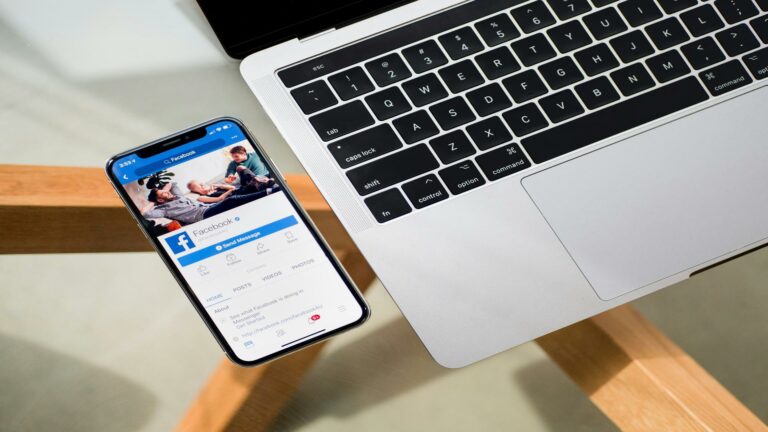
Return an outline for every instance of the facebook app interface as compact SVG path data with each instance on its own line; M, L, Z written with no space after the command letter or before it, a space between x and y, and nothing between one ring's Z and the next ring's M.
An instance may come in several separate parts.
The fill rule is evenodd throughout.
M197 298L238 357L247 361L252 361L359 320L364 311L289 201L276 177L249 143L235 122L223 121L208 127L206 137L145 159L133 154L116 161L113 168L116 176L142 215L142 221L172 259Z

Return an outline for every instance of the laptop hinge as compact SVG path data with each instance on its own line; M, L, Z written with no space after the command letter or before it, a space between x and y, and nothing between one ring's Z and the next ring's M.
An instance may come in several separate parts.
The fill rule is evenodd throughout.
M299 43L304 42L324 35L332 32L336 30L336 28L330 28L323 30L301 38L299 38Z

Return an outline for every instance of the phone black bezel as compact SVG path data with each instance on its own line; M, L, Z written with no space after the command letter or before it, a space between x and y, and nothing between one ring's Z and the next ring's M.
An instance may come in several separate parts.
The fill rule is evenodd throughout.
M266 153L250 133L242 122L234 117L225 116L212 119L165 137L115 155L108 159L105 168L110 182L143 233L158 253L216 340L231 361L239 365L248 367L260 365L309 346L361 325L370 317L370 309L364 298L342 266L314 224L298 202L281 174ZM256 360L246 360L239 358L226 340L175 265L171 257L167 254L157 238L150 234L143 223L141 214L115 175L112 168L117 160L134 153L152 151L159 146L164 151L196 139L200 129L204 131L208 126L223 121L230 121L238 125L254 151L260 156L283 190L289 201L311 233L361 308L362 312L361 316L349 324L321 334Z

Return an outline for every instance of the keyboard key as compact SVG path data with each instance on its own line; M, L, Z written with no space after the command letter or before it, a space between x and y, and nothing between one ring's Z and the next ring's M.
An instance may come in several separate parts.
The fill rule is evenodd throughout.
M475 24L475 28L487 45L492 47L519 37L520 33L510 19L506 14L500 14L490 18L480 21Z
M328 107L335 105L338 101L328 86L324 81L319 80L293 90L292 89L291 94L299 106L303 113L308 115Z
M585 83L578 85L574 88L584 104L591 110L595 109L615 101L621 98L607 77L601 76Z
M728 92L745 86L753 82L753 80L738 60L733 60L704 71L698 74L710 92L714 96L718 96Z
M413 206L417 209L420 209L448 198L448 193L434 174L430 174L402 185L403 190Z
M647 38L640 30L635 30L631 32L615 38L610 41L610 44L624 63L629 63L646 56L653 54L654 50Z
M328 80L342 100L348 100L367 93L373 90L374 86L361 67L356 67L346 71L330 76Z
M402 53L408 63L416 73L422 73L447 63L447 59L435 41L431 40L427 40L411 47L404 49Z
M393 124L402 138L408 145L425 139L435 135L439 132L437 126L425 110L421 110L394 120Z
M646 31L651 39L659 50L664 50L689 40L689 37L678 20L674 16L650 25L646 27Z
M547 89L544 83L534 70L527 70L523 72L512 76L502 81L502 83L516 103L521 103L546 93Z
M541 163L663 117L706 100L708 96L695 77L687 77L603 109L564 123L522 140L522 146L535 163Z
M396 184L436 169L440 165L425 144L419 144L391 154L350 170L345 174L360 195L367 195L384 189Z
M592 2L595 6L599 8L600 7L606 6L619 0L592 0Z
M539 103L546 114L553 123L559 123L584 112L584 108L580 104L571 90L564 90L540 99Z
M503 113L503 117L516 136L524 136L549 125L544 116L534 103L527 104Z
M759 17L749 22L750 23L754 31L762 41L763 43L768 44L768 15L764 15L766 16Z
M429 109L435 119L443 130L449 130L472 121L476 118L463 98L456 97L432 106Z
M653 0L628 0L619 4L618 7L621 13L632 27L638 27L653 21L662 17L662 12Z
M484 117L509 107L513 104L504 92L498 83L492 83L488 85L467 93L466 97L479 116Z
M374 124L373 118L360 100L357 100L321 113L309 118L309 120L323 141L329 141Z
M426 105L444 98L448 96L448 92L434 73L430 73L403 83L402 87L414 105L418 107Z
M438 39L445 50L452 59L456 60L467 56L482 50L483 46L481 42L470 27L464 27L440 36Z
M696 69L701 69L715 64L725 59L725 56L712 37L707 37L700 40L685 45L681 47L681 50L692 66Z
M359 133L337 141L328 145L329 150L341 168L348 168L375 158L398 149L403 146L399 139L393 131L391 126L385 124L371 128Z
M467 126L466 130L472 140L479 149L485 150L510 141L512 140L512 135L499 117L495 116Z
M547 0L547 2L553 10L560 20L564 21L587 12L592 9L587 0Z
M555 20L545 5L541 0L512 10L511 13L520 28L527 34L546 27L555 23Z
M610 75L612 79L622 94L626 96L630 96L654 86L655 84L649 73L641 63L636 63L613 72Z
M610 8L602 9L583 17L584 22L595 39L599 40L604 39L622 32L628 29L626 25L613 7Z
M701 6L683 13L680 17L685 25L694 37L698 37L722 28L725 26L723 22L710 4L705 4Z
M475 161L488 179L492 181L511 175L530 167L531 165L527 158L517 144L511 143L499 148L476 157Z
M366 63L365 66L369 73L377 84L381 87L389 85L407 78L411 76L411 74L404 62L398 54L394 53Z
M465 158L477 152L476 151L463 131L457 130L430 140L430 144L440 160L445 164L449 164Z
M715 5L728 24L733 24L752 17L759 13L757 9L751 0L715 0Z
M482 84L484 80L477 68L471 60L464 60L442 69L438 71L444 82L453 93L458 93Z
M647 59L646 64L658 81L662 83L678 78L689 73L690 69L681 56L676 50L672 50Z
M487 78L490 80L496 79L517 71L521 69L520 65L507 47L500 47L490 51L479 55L474 58Z
M755 0L757 4L762 10L763 11L768 12L768 0Z
M524 65L529 66L533 65L554 57L556 53L543 34L539 33L521 40L516 41L511 44L512 48Z
M759 80L764 79L768 76L768 47L767 47L742 57L742 59L754 77Z
M456 195L473 189L486 183L482 176L474 164L470 161L465 161L439 171L438 173L452 194Z
M592 40L583 26L577 19L550 29L547 32L550 38L561 53L566 53L587 45L592 42Z
M385 120L397 116L410 110L411 106L406 99L401 90L396 87L392 87L366 97L365 100L375 115L380 120Z
M562 57L539 67L539 71L549 85L553 89L558 89L582 80L584 76L570 57Z
M657 0L661 6L667 14L673 14L680 11L698 5L697 0Z
M390 189L390 190L366 199L364 201L375 218L380 223L384 223L411 212L411 208L397 189Z
M715 36L729 56L734 56L739 55L758 47L760 44L749 28L746 24L740 24L717 33Z
M619 65L618 61L605 43L601 43L596 45L575 53L574 56L578 62L589 76L593 76L614 68Z

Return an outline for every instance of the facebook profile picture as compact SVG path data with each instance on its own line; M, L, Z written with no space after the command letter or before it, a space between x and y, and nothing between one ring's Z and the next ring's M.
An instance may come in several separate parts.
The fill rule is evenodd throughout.
M191 238L190 239L186 232L183 232L167 238L165 240L168 245L174 254L178 254L192 249L196 246L195 245Z

